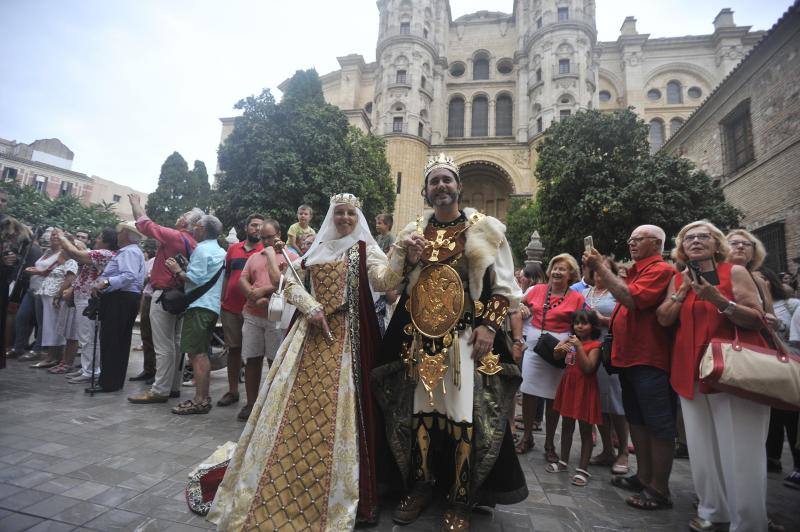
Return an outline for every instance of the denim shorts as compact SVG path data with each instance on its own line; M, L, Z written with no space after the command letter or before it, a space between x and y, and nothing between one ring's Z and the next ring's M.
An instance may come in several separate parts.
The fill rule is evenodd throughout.
M640 365L622 368L620 375L620 380L622 391L622 400L627 420L632 425L644 425L654 437L660 440L673 441L676 436L676 414L677 402L676 395L669 384L669 374L665 371L653 366Z

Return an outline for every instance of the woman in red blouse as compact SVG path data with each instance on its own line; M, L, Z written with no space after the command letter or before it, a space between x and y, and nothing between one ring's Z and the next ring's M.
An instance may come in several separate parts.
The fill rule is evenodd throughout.
M569 289L570 285L579 279L580 273L576 260L570 254L560 254L550 260L546 273L549 280L548 284L538 284L531 288L524 298L524 302L532 311L531 323L533 327L526 336L527 348L524 355L522 367L523 382L520 388L523 394L523 416L524 430L516 451L523 454L533 448L532 428L538 401L542 399L546 400L545 424L546 428L545 447L546 458L550 462L557 462L559 458L554 445L554 437L559 415L553 408L553 400L564 370L551 365L533 351L542 332L548 332L561 341L567 339L571 330L572 321L571 317L574 312L584 307L584 298L579 292ZM547 311L543 322L545 307Z
M692 530L713 530L721 523L730 523L730 531L766 531L768 526L766 510L766 456L764 450L769 418L769 407L726 393L713 393L698 381L699 361L712 338L733 339L737 330L741 342L759 345L767 345L760 333L763 313L754 281L745 267L728 262L730 246L720 230L706 220L687 224L677 235L674 256L679 263L697 268L704 274L715 272L720 282L714 286L702 275L696 278L688 267L673 278L664 301L657 310L659 323L664 326L677 325L671 360L671 385L680 396L695 489L699 498L698 515L688 523Z

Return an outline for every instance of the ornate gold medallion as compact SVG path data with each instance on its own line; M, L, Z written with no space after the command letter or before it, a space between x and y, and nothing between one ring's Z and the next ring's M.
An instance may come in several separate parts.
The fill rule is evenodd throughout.
M408 300L410 307L409 311L415 328L423 335L430 338L440 338L449 332L458 324L463 312L465 294L462 282L456 270L445 264L429 264L423 268Z
M488 376L492 376L502 371L502 367L499 363L499 355L494 354L492 351L490 351L480 359L481 365L476 370Z
M434 406L433 397L433 390L438 386L439 382L443 382L444 377L448 368L444 361L445 359L445 354L441 353L436 355L424 355L421 359L418 369L418 373L429 396L430 406Z

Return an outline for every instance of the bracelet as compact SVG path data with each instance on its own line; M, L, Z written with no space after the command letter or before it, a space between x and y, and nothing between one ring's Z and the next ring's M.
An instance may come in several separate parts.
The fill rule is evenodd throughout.
M517 338L513 340L513 345L526 345L525 339L521 338Z
M732 315L735 310L737 306L737 304L733 301L728 301L728 302L725 308L721 310L717 309L718 313L723 314L725 314L729 316Z
M678 297L677 293L678 292L674 293L670 296L671 301L678 303L682 303L685 299L685 295L683 298Z
M497 331L494 326L491 325L487 323L482 323L482 325L496 334L497 332Z

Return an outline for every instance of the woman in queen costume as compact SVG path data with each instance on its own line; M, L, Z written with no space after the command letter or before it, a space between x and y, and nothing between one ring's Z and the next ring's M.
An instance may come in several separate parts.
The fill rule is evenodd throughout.
M381 292L401 284L402 272L393 271L371 235L357 198L350 193L332 196L330 206L316 240L297 266L310 293L287 271L286 301L296 306L300 313L279 349L215 497L208 518L224 531L255 530L351 530L358 521L377 521L376 450L382 440L382 425L372 397L369 378L373 354L380 340L370 287Z

